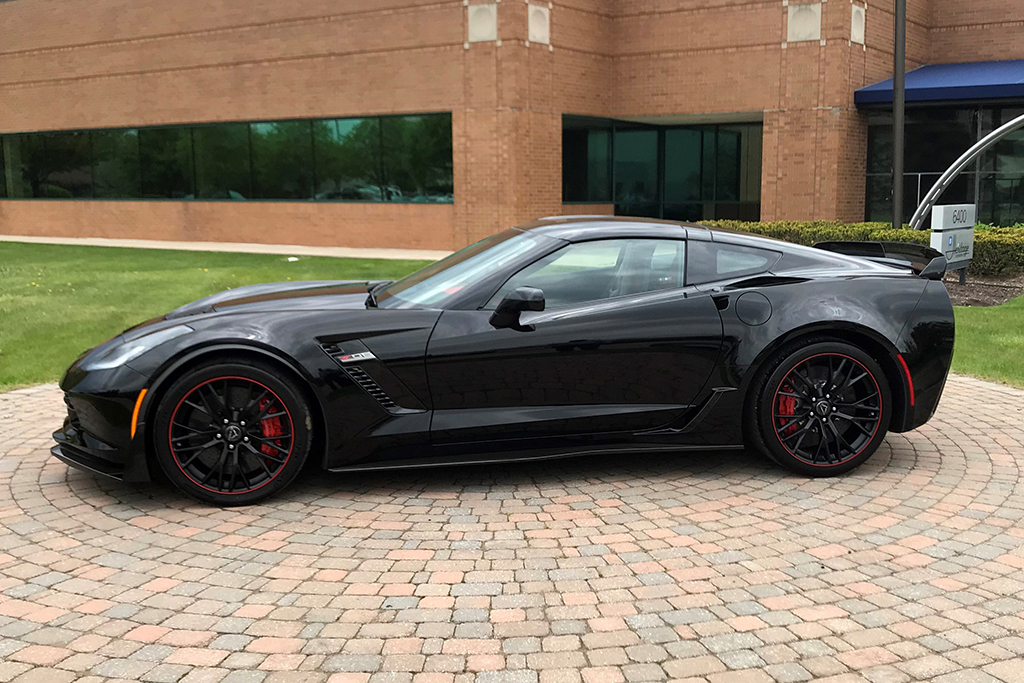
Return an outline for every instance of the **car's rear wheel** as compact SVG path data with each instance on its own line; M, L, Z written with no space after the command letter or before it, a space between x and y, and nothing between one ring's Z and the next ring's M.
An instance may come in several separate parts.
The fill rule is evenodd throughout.
M871 457L884 439L891 416L891 393L881 367L869 354L850 344L834 341L819 341L788 347L775 356L764 369L754 386L752 420L748 432L753 432L755 445L773 460L794 471L811 476L833 476L855 469Z
M160 401L155 418L155 455L161 468L175 485L190 496L220 506L251 504L275 494L293 481L305 462L310 447L312 422L308 402L291 380L269 365L257 362L232 361L203 364L189 370L169 388Z

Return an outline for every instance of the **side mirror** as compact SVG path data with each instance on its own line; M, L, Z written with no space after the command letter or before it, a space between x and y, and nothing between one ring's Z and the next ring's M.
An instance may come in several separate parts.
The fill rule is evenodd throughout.
M490 324L496 328L507 328L519 331L533 331L534 327L530 325L524 326L520 324L520 314L525 311L543 311L545 307L545 299L543 291L537 288L529 287L519 287L509 293L501 300L490 319Z

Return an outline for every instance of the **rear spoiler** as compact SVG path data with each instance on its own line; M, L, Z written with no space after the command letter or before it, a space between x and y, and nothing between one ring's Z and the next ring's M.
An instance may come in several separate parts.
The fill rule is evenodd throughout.
M863 258L888 265L912 269L917 276L932 280L941 280L947 270L947 262L943 254L936 250L919 244L891 242L826 241L815 244L815 248L840 254Z

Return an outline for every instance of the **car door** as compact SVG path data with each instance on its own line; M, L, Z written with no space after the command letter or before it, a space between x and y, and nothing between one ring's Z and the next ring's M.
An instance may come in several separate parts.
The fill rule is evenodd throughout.
M430 433L435 446L470 441L480 450L508 448L508 441L543 439L557 446L559 440L649 429L669 423L689 407L712 372L722 345L722 322L711 295L684 285L685 239L626 238L570 243L510 276L481 310L444 310L428 343L426 369L434 409ZM520 330L494 327L491 323L492 310L506 293L524 285L543 289L547 306L543 312L522 314Z

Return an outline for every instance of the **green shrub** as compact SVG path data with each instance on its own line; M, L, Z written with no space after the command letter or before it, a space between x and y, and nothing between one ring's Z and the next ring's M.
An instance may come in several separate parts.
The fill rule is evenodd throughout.
M915 243L925 245L930 245L930 232L908 229L894 230L889 223L863 223L845 224L825 221L803 222L766 222L754 223L724 220L703 222L708 226L726 228L760 235L809 246L824 241L887 241ZM969 269L970 274L980 276L1009 276L1024 273L1024 224L1010 227L998 227L979 225L976 230L974 258Z

